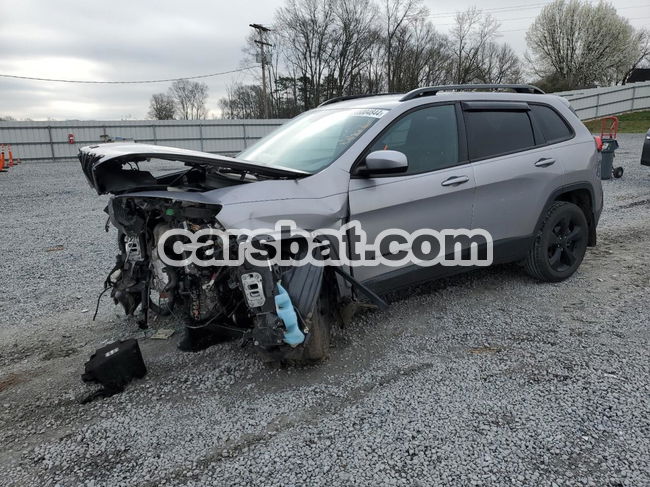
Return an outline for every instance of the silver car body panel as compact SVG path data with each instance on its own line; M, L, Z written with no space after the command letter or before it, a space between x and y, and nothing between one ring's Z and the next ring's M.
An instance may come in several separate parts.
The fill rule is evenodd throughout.
M475 185L475 180L471 164L464 165L417 175L376 178L350 179L350 219L359 221L371 243L381 231L391 227L411 232L424 228L436 230L467 228L471 227ZM395 267L381 266L362 266L355 269L355 277L362 281L374 279L385 273L394 271ZM442 181L455 176L468 176L468 181L458 186L441 186Z
M319 228L336 228L348 219L359 219L369 237L395 225L408 231L423 228L483 228L491 232L495 241L533 235L544 208L559 188L582 184L592 192L594 212L597 218L602 207L602 191L597 172L599 160L591 134L559 97L551 95L471 92L444 93L399 103L399 96L389 95L338 102L316 110L334 110L344 108L380 108L390 110L363 134L332 164L313 175L298 174L293 178L253 182L202 192L168 191L138 191L115 196L120 198L149 197L218 205L222 207L216 218L227 228L269 228L279 219L293 219L300 228L308 230ZM550 104L569 122L576 136L565 142L422 174L376 178L351 178L350 171L376 137L397 118L408 111L422 106L440 103L453 103L466 100L513 101ZM175 155L181 160L186 156L210 158L217 164L249 164L252 170L265 170L254 163L199 152L155 147L170 158ZM363 267L353 270L360 281L376 280L396 268ZM111 148L92 149L105 151L104 161L113 157L128 158L128 151L141 151L141 144L131 144L139 148L107 144ZM455 175L468 176L468 182L458 187L440 187L441 180ZM554 158L557 163L545 168L535 167L535 162L542 157Z

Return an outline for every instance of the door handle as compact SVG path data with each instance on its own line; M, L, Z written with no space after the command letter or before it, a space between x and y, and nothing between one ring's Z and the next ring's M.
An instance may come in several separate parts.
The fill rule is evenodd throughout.
M465 176L452 176L441 183L442 186L456 186L465 183L469 181L469 177Z
M533 164L537 167L542 167L542 168L550 166L556 162L555 159L551 158L542 158Z

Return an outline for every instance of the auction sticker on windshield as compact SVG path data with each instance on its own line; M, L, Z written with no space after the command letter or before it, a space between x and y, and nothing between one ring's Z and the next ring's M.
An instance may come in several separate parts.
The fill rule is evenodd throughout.
M367 117L376 118L380 118L386 114L389 110L381 109L358 109L360 110L355 110L350 114L353 116Z

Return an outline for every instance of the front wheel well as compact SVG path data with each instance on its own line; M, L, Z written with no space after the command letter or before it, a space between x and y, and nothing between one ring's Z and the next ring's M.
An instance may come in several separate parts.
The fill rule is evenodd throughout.
M593 205L591 193L587 189L581 188L579 189L574 189L560 194L555 197L554 201L563 201L572 203L578 206L582 211L587 219L588 229L588 246L596 246L596 223L593 209Z

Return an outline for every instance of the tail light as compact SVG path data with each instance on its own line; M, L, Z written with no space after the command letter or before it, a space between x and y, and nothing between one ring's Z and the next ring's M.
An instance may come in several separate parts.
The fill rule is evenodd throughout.
M603 144L602 137L600 136L594 136L595 143L597 151L600 152L601 152L603 148Z

